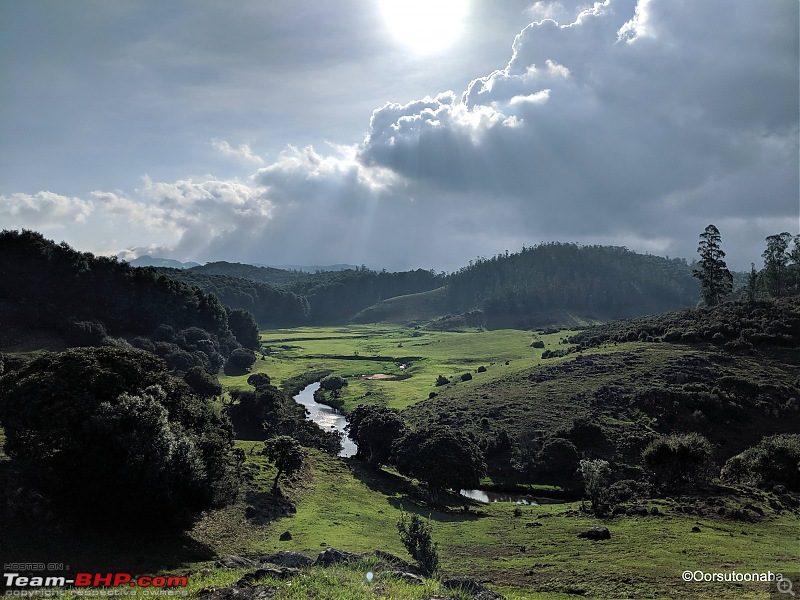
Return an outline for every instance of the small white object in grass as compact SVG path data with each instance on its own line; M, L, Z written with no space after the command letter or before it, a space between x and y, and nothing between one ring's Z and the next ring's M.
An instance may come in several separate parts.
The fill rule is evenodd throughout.
M367 580L371 582L374 576L372 572L367 572L366 577Z

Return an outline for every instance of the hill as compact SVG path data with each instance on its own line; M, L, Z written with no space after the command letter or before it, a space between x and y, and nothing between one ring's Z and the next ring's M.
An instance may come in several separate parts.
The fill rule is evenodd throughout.
M154 267L162 267L180 269L186 269L197 266L200 266L199 263L193 262L183 262L172 259L155 257L144 255L132 260L128 261L132 266L139 267L145 267L149 266Z
M637 478L642 475L642 451L654 438L678 432L697 432L710 440L717 466L770 435L800 432L800 350L800 297L731 303L708 309L694 309L591 327L573 336L563 336L560 347L542 354L550 364L513 373L485 382L453 383L437 388L436 396L406 408L403 415L417 426L438 423L473 432L491 451L496 474L510 473L510 448L503 446L503 440L535 439L539 448L550 439L561 438L571 441L582 456L603 458Z
M484 310L488 325L495 327L539 326L552 320L551 314L564 310L574 316L592 321L626 318L694 306L699 298L699 283L692 277L690 265L683 259L671 259L635 253L624 248L605 246L581 246L576 244L551 243L527 248L518 253L499 255L488 259L480 257L448 278L448 302L452 311Z
M444 286L433 290L412 294L398 296L382 301L362 310L352 317L351 322L356 323L386 323L409 324L430 321L445 314L447 310L446 300L447 296L447 290Z

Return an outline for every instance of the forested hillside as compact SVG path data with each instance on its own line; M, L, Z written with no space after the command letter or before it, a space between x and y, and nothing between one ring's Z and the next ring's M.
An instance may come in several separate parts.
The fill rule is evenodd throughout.
M136 268L112 258L76 251L65 243L57 244L32 231L2 231L0 235L0 300L15 307L17 319L24 319L31 327L63 329L67 322L99 321L109 333L150 334L160 323L179 329L195 326L221 337L229 336L226 310L215 296L164 275L151 268Z
M307 299L292 292L250 279L216 274L209 274L194 270L174 269L161 269L170 277L200 288L215 295L222 303L232 308L244 309L251 313L262 328L276 327L299 326L308 321L309 307Z
M684 259L671 259L635 253L624 248L604 246L584 246L562 243L550 243L527 248L518 253L499 255L488 259L480 258L452 275L448 281L448 301L453 311L466 311L477 308L483 309L488 323L517 326L536 323L535 315L558 310L572 312L584 317L600 320L630 317L693 306L699 299L699 284L692 276L689 264Z

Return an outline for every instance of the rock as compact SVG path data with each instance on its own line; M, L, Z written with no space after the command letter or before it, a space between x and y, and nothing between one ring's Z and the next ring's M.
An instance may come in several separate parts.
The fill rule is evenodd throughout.
M281 580L290 578L298 574L300 569L285 567L278 568L261 568L255 571L246 574L237 582L236 586L239 587L250 585L254 582L268 577L272 577Z
M412 574L418 576L425 576L424 572L418 567L408 562L401 558L387 552L376 550L373 554L385 564L396 571L399 571Z
M248 568L253 568L258 566L256 562L250 559L235 555L231 555L218 559L215 564L217 568L233 569Z
M591 528L588 530L578 534L578 537L583 538L594 540L604 540L612 538L610 532L607 527L596 527Z
M503 596L493 591L479 583L471 579L455 577L445 577L442 581L442 586L450 590L456 590L472 594L476 600L503 600Z
M280 551L276 553L268 556L260 558L261 565L270 564L293 568L302 568L312 565L314 561L310 558L300 553L288 551Z
M401 570L394 570L389 572L389 576L390 575L409 584L424 584L424 578L419 575L409 572Z
M649 514L653 516L657 516L661 514L659 508L655 506L654 506L650 508Z
M289 531L285 531L280 535L279 540L282 541L287 541L292 539L292 535Z
M626 509L625 515L630 516L645 516L649 513L646 508L641 506L631 506Z
M327 548L322 552L320 553L314 564L316 566L321 566L326 567L335 564L348 562L360 559L361 555L347 552L333 548Z
M529 528L534 527L541 527L542 525L541 523L537 522L529 522L525 524L525 527Z
M263 586L254 586L215 588L204 589L197 593L197 597L203 600L258 600L272 598L277 594L278 589L274 587L265 585Z
M700 533L701 531L701 529L697 526L693 526L691 530L692 533Z

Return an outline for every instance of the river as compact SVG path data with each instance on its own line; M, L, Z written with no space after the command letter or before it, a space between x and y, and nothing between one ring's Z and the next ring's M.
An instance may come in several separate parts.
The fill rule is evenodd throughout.
M357 448L354 442L346 436L345 427L347 423L345 416L332 407L318 403L314 399L314 393L320 386L319 382L315 382L302 389L293 399L306 408L307 418L326 430L335 429L342 433L342 442L343 448L338 456L345 457L350 457L356 454ZM460 494L471 499L484 502L513 502L519 504L535 505L537 503L533 497L525 494L513 493L503 493L474 489L472 490L460 490Z
M313 394L320 386L319 381L309 385L299 392L294 398L294 400L305 407L307 412L307 418L326 430L335 429L343 434L342 443L343 449L338 455L344 457L349 457L355 455L357 448L353 441L347 437L344 429L347 423L345 416L335 409L329 406L318 403L314 400Z

